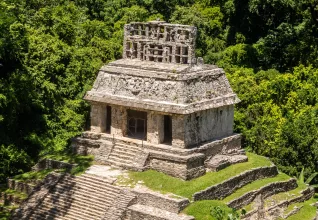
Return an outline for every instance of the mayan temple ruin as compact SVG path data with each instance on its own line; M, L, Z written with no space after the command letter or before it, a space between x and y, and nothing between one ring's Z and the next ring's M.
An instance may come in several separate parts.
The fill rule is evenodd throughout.
M96 160L108 164L136 170L154 169L187 180L203 175L207 169L217 170L219 167L246 160L240 149L240 135L233 134L234 106L239 100L232 90L223 70L216 66L204 64L202 58L195 58L194 52L197 29L192 26L171 24L159 22L125 24L123 52L123 59L112 62L102 67L91 91L87 92L84 99L91 103L91 131L85 133L74 142L74 149L81 154L94 154Z
M91 105L90 120L90 129L72 140L70 150L76 155L94 155L94 164L80 175L73 175L69 171L76 168L78 164L48 159L41 160L32 170L36 171L48 169L54 170L41 181L24 183L8 178L8 188L27 193L26 198L12 216L12 220L44 220L49 219L82 220L198 220L192 207L197 207L196 211L206 210L206 217L212 214L210 202L217 201L227 207L244 212L239 218L248 220L285 219L301 210L304 202L311 200L315 190L304 184L300 186L297 180L279 172L276 166L267 158L246 152L241 147L241 135L233 133L234 119L234 105L240 101L237 95L233 92L223 69L213 65L204 64L203 59L195 56L196 27L186 25L172 24L160 21L136 22L124 25L123 58L102 66L92 88L83 98ZM204 202L209 205L204 208Z

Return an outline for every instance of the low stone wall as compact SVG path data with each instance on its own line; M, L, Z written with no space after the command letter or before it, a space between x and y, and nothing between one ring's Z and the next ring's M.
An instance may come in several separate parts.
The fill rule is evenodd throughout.
M21 198L21 197L13 195L14 194L8 194L4 192L0 192L0 201L2 201L2 203L6 206L12 205L16 205L21 203L25 200Z
M219 184L209 187L206 189L196 193L192 196L194 201L203 200L220 200L228 196L234 192L238 189L256 180L262 179L268 177L273 177L277 175L278 171L276 166L272 166L268 167L262 167L253 169L245 172L237 176L235 176Z
M50 190L60 181L61 181L66 174L49 173L44 179L43 182L36 186L27 199L23 201L19 208L14 211L11 218L13 220L28 220L31 215L43 201L45 197L49 194Z
M188 199L184 198L172 198L167 195L165 195L148 190L144 189L134 189L132 192L136 194L137 198L137 203L141 205L145 205L150 206L168 211L174 213L180 213L184 208L188 206L190 202Z
M283 201L270 207L265 210L270 215L274 215L278 214L276 213L277 209L280 209L285 208L292 204L297 203L303 202L309 200L315 193L314 189L312 188L307 188L301 192L301 195L292 199ZM241 218L244 219L252 219L255 217L256 219L257 211L258 210L254 209L246 214L246 215Z
M198 153L203 153L207 158L212 157L218 154L231 154L234 152L238 152L241 148L241 138L242 138L240 134L236 134L231 136L222 138L205 144L197 148L196 151Z
M33 168L32 166L32 170L37 171L43 170L46 169L67 169L69 170L78 165L76 164L71 164L66 162L54 160L53 159L49 159L45 158L37 163Z
M194 220L194 217L185 215L178 214L167 211L164 209L160 209L149 206L137 204L130 206L127 211L125 220L175 220Z
M229 202L227 205L232 208L239 209L251 203L258 195L262 195L264 199L272 195L282 192L284 192L297 188L297 180L295 179L291 179L287 181L277 182L271 183L257 190L253 190L234 200Z
M35 186L36 185L42 182L40 181L35 181L30 183L26 182L22 182L12 179L8 178L7 180L7 184L8 188L19 192L25 193L29 195L32 191Z
M196 154L189 156L179 156L163 153L155 152L151 151L149 158L149 168L162 172L166 174L186 180L189 180L201 176L205 174L204 159L204 154Z
M126 145L128 149L130 145L141 150L136 156L135 163L123 165L123 168L141 171L150 168L169 175L187 180L201 176L205 174L205 169L204 165L205 155L201 153L195 153L193 150L191 155L181 155L178 153L172 153L172 151L169 153L153 148L151 151L146 144L144 146L126 138L115 138L114 140L109 136L102 134L88 132L84 132L81 137L74 138L72 146L74 152L82 155L91 154L95 156L95 160L103 164L112 165L108 162L108 158L115 144ZM175 150L179 153L179 148Z

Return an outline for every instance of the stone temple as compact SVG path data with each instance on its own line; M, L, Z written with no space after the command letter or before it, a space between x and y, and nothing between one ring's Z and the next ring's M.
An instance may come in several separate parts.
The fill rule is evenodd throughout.
M83 132L81 136L74 138L71 147L74 152L83 155L92 154L97 162L79 175L72 175L73 170L81 171L81 167L76 164L45 158L32 168L36 171L43 170L53 170L42 180L24 180L8 179L7 185L10 190L27 193L27 197L13 213L11 220L44 220L48 219L65 220L199 220L213 215L212 210L216 200L232 209L244 209L247 213L240 215L243 220L263 220L286 219L299 212L307 212L312 209L302 208L314 203L311 199L316 191L312 187L297 184L297 180L279 172L276 166L266 158L250 154L250 161L241 166L233 166L228 170L218 171L235 163L247 161L245 153L241 148L241 136L233 133L234 106L239 100L232 90L223 70L216 66L204 64L202 58L195 58L194 52L195 48L196 28L191 26L172 24L157 21L145 23L132 23L125 26L123 58L102 67L91 91L87 92L84 99L91 103L91 122L90 131ZM11 200L21 199L0 191L0 213L2 199L4 204ZM127 172L127 170L142 171L152 169L181 179L171 178L157 172ZM204 175L206 171L210 171L207 175L194 181L186 181ZM132 174L148 176L146 178L134 178ZM151 187L153 179L159 185ZM315 207L312 214L316 215Z
M203 59L195 57L195 43L197 31L196 27L186 25L172 24L158 21L144 23L136 22L125 25L124 30L123 58L110 63L101 68L93 87L84 97L91 105L91 120L90 131L85 132L73 141L72 148L78 154L93 154L97 162L127 169L142 171L148 169L152 169L187 180L203 175L208 170L218 170L231 164L248 160L241 148L241 136L233 133L234 105L239 102L237 95L233 92L223 70L214 65L204 64Z

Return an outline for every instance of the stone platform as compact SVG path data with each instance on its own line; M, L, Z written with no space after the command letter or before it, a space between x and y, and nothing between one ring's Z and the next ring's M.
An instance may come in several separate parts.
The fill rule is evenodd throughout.
M211 141L194 148L187 149L168 146L163 144L159 145L152 144L146 141L138 140L122 137L112 137L111 135L91 132L84 132L81 137L78 137L73 140L72 148L74 153L85 155L90 154L95 156L95 160L100 163L132 170L142 171L148 169L152 169L177 177L187 180L195 178L202 175L206 172L205 160L210 160L217 155L230 156L245 154L240 150L241 144L240 145L241 135L235 135L217 140ZM239 161L240 163L247 160Z

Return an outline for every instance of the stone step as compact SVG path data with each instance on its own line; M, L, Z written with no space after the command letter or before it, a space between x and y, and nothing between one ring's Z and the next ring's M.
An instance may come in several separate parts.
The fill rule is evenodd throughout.
M83 200L79 201L74 200L76 201L72 201L72 203L66 203L65 205L57 203L53 203L50 201L44 201L43 203L48 207L50 207L58 209L58 210L63 209L66 211L70 210L71 209L79 209L88 211L92 211L100 215L104 213L109 207L111 204L112 203L106 204L104 204L103 207L101 207L91 202L87 203Z
M101 193L111 193L116 194L114 193L119 193L119 189L110 187L102 187L98 188L98 186L91 185L91 187L83 184L84 185L78 185L70 187L61 185L58 185L52 190L59 193L68 192L72 192L76 190L76 191L81 190L87 191L87 192L100 194Z
M30 219L38 219L36 220L43 219L54 219L54 220L58 218L63 220L69 218L67 219L78 220L80 219L83 220L100 219L102 217L94 215L94 212L87 213L85 212L81 209L70 209L66 211L67 210L59 210L49 207L42 207L40 211L39 209Z
M100 184L97 182L92 181L88 182L88 181L78 179L77 184L75 186L76 188L88 190L92 189L92 190L104 192L114 192L118 193L120 190L119 188L109 184Z
M128 207L127 220L134 220L138 219L138 216L142 215L143 219L160 220L194 220L194 217L180 214L172 213L161 209L143 205L137 204Z
M133 163L133 160L129 160L118 158L120 157L110 156L108 160L108 161L113 162L119 162L119 163L128 165L128 166Z
M115 159L109 159L108 162L112 165L110 166L121 168L131 169L135 170L136 169L134 165L132 165L133 163L132 161L118 160L119 159L113 160Z
M108 207L111 206L116 197L107 199L107 200L98 198L90 196L82 197L84 196L79 196L75 195L71 197L65 197L58 195L49 195L46 199L45 201L52 204L53 205L64 205L80 203L81 204L85 204L85 206L93 206L98 210L103 210Z
M81 199L85 200L90 200L94 199L96 204L99 200L102 203L106 203L109 201L113 201L119 195L117 194L99 194L95 195L89 194L86 192L80 192L76 191L75 193L70 195L68 194L52 194L48 195L48 198L55 199L64 198L62 199L67 199L71 200L72 199L76 199L80 200Z
M124 161L128 163L129 161L129 163L133 161L134 159L133 157L129 157L124 155L120 155L115 153L111 153L111 154L108 159L109 160L117 160Z
M80 180L84 180L89 182L93 182L101 184L105 184L107 185L112 183L113 179L109 179L105 177L101 177L96 175L84 173L84 174L81 175L76 177L76 181Z
M100 217L105 213L103 212L97 211L93 209L88 209L84 206L72 204L71 206L67 208L59 206L60 207L53 207L51 204L44 202L41 207L41 213L45 213L56 216L63 216L67 215L70 216L74 216L78 218L76 219L83 219L87 217L92 219L92 217L96 218Z
M140 151L132 151L129 149L124 150L121 148L115 148L117 147L113 148L112 153L114 153L127 156L133 157Z
M142 149L139 147L138 147L131 145L127 145L119 143L116 143L113 149L119 149L123 151L125 151L129 150L129 152L133 152L136 153Z

